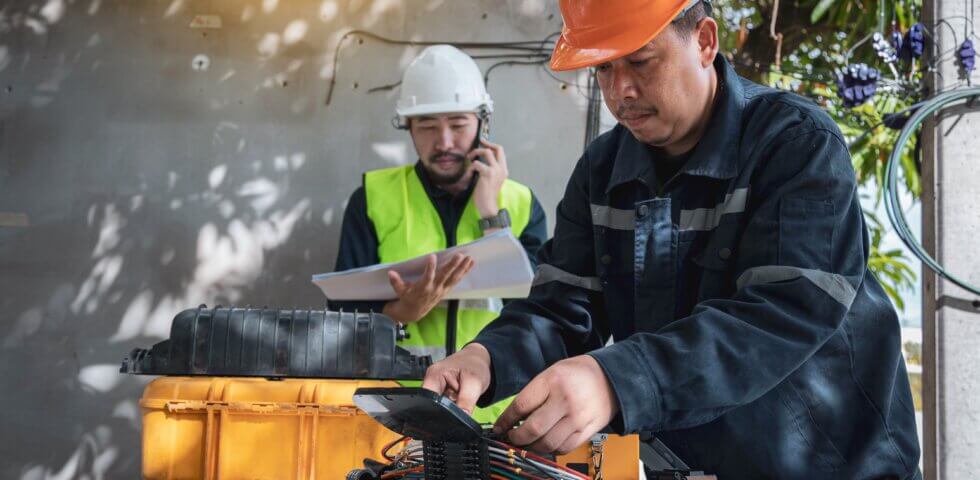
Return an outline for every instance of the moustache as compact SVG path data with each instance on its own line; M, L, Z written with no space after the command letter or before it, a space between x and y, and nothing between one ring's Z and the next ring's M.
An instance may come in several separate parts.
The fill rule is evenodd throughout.
M638 105L624 105L616 109L616 118L634 118L646 115L657 114L657 108Z
M461 162L465 160L466 156L462 154L450 152L441 152L433 154L429 157L430 163L440 161L451 160Z

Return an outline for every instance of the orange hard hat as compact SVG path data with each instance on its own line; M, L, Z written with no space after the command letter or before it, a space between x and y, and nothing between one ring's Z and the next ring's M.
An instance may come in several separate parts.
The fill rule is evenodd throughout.
M552 70L559 71L592 66L622 57L639 49L651 41L677 17L702 0L560 0L560 8L564 23L561 34L555 45L550 64Z

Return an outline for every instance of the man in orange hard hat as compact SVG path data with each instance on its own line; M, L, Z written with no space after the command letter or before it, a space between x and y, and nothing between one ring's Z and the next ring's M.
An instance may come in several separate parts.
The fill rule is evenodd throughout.
M902 357L898 316L868 266L869 244L847 145L835 123L811 101L741 79L718 51L717 25L705 0L560 0L565 25L552 57L553 70L593 67L606 103L620 124L594 141L578 162L557 211L554 237L539 250L537 275L529 298L506 305L500 316L463 349L428 369L423 387L450 395L465 410L520 392L494 426L513 443L548 452L573 450L606 426L619 433L654 434L688 464L727 479L784 478L919 478L919 452L911 393Z

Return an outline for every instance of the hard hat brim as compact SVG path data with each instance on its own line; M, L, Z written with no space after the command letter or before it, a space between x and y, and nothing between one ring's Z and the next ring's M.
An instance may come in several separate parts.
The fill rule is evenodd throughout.
M625 30L617 35L592 44L575 46L568 42L564 30L557 40L550 61L550 68L554 71L565 71L594 66L626 56L638 50L656 38L674 19L680 12L685 10L691 0L675 0L676 4L671 9L657 13L646 25L656 25L652 30Z

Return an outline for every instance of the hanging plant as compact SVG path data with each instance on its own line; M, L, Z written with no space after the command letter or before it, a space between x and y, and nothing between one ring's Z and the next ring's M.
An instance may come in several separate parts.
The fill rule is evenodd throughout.
M906 61L921 58L924 52L925 44L924 26L920 23L916 23L910 27L903 40L902 44L902 48L899 52L901 58Z
M971 39L966 39L961 45L958 51L958 58L960 63L967 75L971 74L975 68L975 60L976 54L973 43Z
M871 99L874 95L877 89L877 85L880 75L879 70L862 63L848 65L843 71L838 73L837 80L837 94L843 101L845 107L852 108L862 104Z

